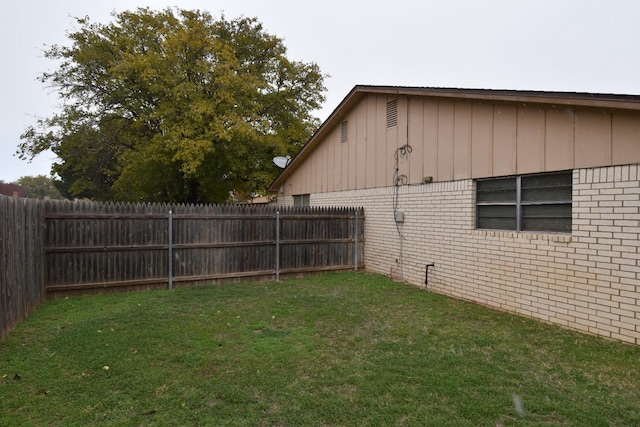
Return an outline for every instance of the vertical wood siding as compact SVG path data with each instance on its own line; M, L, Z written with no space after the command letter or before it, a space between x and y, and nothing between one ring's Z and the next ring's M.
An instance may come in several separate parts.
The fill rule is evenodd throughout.
M368 158L367 153L367 109L366 102L362 101L355 115L355 127L354 144L350 144L350 158L354 159L356 166L354 175L356 176L352 186L349 188L365 188L366 184L366 166Z
M422 161L424 157L423 130L423 116L424 114L423 103L416 99L411 99L409 107L409 127L408 142L413 148L412 154L409 158L409 172L407 175L410 182L421 182L425 175L423 172L423 165Z
M349 122L349 141L342 144L336 136L340 123L291 174L285 195L354 190L393 186L394 155L396 149L408 143L414 149L399 172L408 177L408 184L421 184L425 177L432 177L434 182L565 170L640 162L640 113L573 106L511 102L380 94L367 94L340 118ZM328 181L328 185L306 184L306 170L312 166L325 173L321 178ZM386 104L397 99L397 125L386 128Z

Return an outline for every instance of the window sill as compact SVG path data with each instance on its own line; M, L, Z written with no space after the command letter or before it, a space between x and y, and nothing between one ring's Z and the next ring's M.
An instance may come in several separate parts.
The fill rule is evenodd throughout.
M556 242L569 243L573 240L571 234L560 234L537 232L520 232L504 230L491 230L477 229L472 231L473 235L489 237L503 237L519 239L536 240L543 240Z

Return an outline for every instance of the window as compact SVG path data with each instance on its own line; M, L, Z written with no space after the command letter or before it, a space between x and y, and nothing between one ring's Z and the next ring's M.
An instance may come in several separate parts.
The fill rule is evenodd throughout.
M341 143L347 143L348 141L348 121L343 121L341 124Z
M310 194L303 194L301 195L295 195L293 196L294 206L309 206L310 204Z
M481 229L491 229L525 231L537 231L571 233L572 201L572 171L564 172L481 180L477 180L476 195L476 228Z

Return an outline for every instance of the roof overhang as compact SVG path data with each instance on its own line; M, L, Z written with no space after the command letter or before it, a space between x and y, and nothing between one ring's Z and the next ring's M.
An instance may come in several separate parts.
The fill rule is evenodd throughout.
M371 94L385 94L393 96L414 96L444 99L475 101L483 101L499 103L538 104L546 105L604 109L609 110L621 110L640 111L640 95L597 94L593 93L530 91L474 89L438 88L416 87L384 86L356 85L333 111L269 187L269 191L277 191L312 152L315 148L334 127L336 123L340 123L342 119L363 96Z

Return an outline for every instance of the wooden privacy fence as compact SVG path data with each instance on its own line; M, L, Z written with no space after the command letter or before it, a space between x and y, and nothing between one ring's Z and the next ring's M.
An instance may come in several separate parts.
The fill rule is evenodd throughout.
M0 339L16 327L18 323L35 310L45 297L44 282L44 244L43 240L44 222L44 204L36 199L13 198L0 195Z
M145 289L253 278L278 279L283 275L296 275L320 271L364 268L364 212L362 208L327 208L256 206L252 205L228 206L75 203L51 201L46 203L45 217L46 291L49 296L108 289Z

